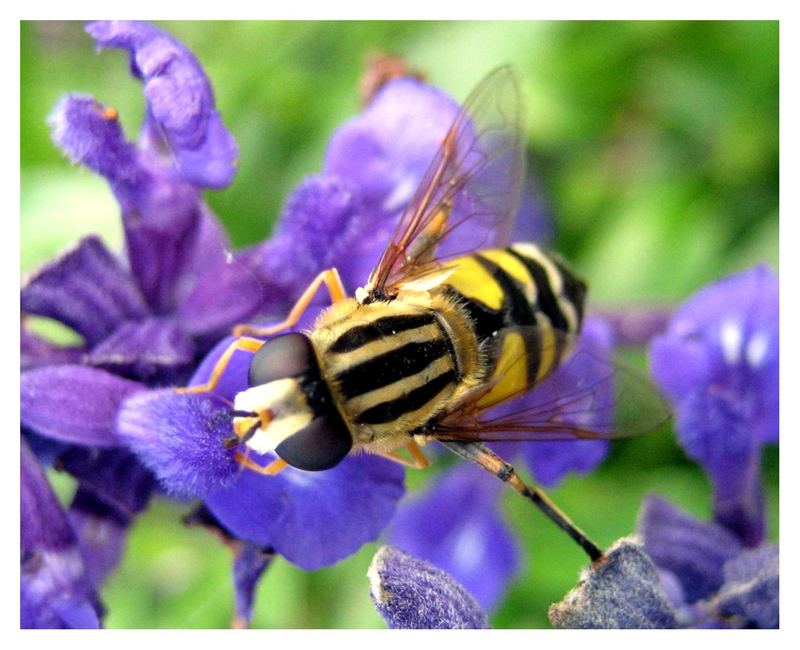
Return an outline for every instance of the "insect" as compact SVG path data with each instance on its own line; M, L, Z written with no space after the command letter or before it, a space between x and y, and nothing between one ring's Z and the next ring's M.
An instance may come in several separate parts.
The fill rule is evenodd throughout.
M493 415L493 408L532 392L570 355L582 327L586 286L561 259L529 243L507 244L520 199L525 171L521 103L516 78L509 67L500 67L485 78L464 103L366 284L349 298L336 269L325 270L312 281L283 322L270 328L238 326L234 343L222 354L206 384L183 389L188 392L213 391L234 352L241 349L254 354L249 367L249 388L235 396L232 434L224 441L229 448L244 445L259 453L274 452L278 458L264 468L242 453L236 453L243 466L263 474L275 474L288 465L310 471L330 469L355 451L377 453L421 469L428 464L421 447L433 439L499 477L532 501L577 542L594 561L603 555L599 548L538 489L523 482L516 471L483 443L489 442L611 438L650 430L666 417L666 409L645 383L605 360L589 358L588 363L602 364L607 381L580 381L560 396ZM293 327L324 284L332 302L308 332L280 333ZM640 417L620 422L613 409L622 398L636 405ZM396 453L406 448L411 461Z

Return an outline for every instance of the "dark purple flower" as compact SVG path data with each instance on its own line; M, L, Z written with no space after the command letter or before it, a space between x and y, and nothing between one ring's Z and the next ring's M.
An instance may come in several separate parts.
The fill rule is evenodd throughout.
M508 489L503 483L480 468L466 463L460 463L438 476L424 492L400 507L392 523L389 539L393 545L435 565L454 577L478 602L485 611L491 611L498 604L520 567L520 551L519 544L497 509L497 499Z
M235 593L235 616L232 627L239 628L247 628L251 620L256 588L260 578L271 562L274 557L274 553L265 551L262 547L247 543L239 543L235 552L235 557L233 567L233 577Z
M197 187L219 188L227 186L232 180L236 170L238 148L231 134L226 130L216 109L212 88L199 62L192 52L167 33L149 24L135 21L100 21L88 24L86 30L96 41L99 49L106 47L125 49L130 53L131 72L143 81L147 108L145 126L148 138L158 134L164 143L147 141L148 147L164 144L175 158L180 175Z
M23 441L21 448L21 603L21 628L99 628L102 610L86 567L76 535L36 459Z
M21 377L21 425L51 440L88 446L115 447L121 444L115 433L117 413L125 397L145 390L147 386L120 377L99 369L76 365L58 365L32 369L23 373Z
M444 571L399 549L383 545L375 555L369 570L370 591L373 601L389 627L395 629L485 629L489 627L488 619L470 594Z
M126 140L116 112L88 96L70 95L61 100L50 117L54 140L70 159L105 177L120 204L125 234L127 261L119 259L95 237L84 238L76 247L28 277L21 293L22 313L46 316L62 322L85 338L81 362L153 384L185 380L194 362L234 325L255 314L264 299L263 286L244 265L231 258L225 233L202 199L202 188L227 186L234 174L237 151L233 137L222 127L209 82L193 54L160 29L133 21L100 21L87 27L101 47L120 47L130 51L133 73L144 81L147 107L142 139L138 145ZM46 348L39 346L36 364L41 365ZM52 363L60 362L64 356L53 352Z
M674 314L665 333L653 340L650 350L650 359L654 377L676 407L677 416L676 427L682 445L689 455L703 466L713 482L715 519L740 537L748 545L758 545L764 538L763 495L760 480L760 452L762 444L778 442L778 279L766 266L760 267L726 278L699 291Z
M679 627L675 611L668 600L652 561L636 541L629 538L622 538L602 558L583 570L578 585L560 602L550 607L549 618L556 628L602 629L658 629Z
M753 549L745 547L740 539L720 524L701 521L675 507L660 497L650 496L645 501L640 515L639 528L645 550L658 568L660 576L682 627L778 627L778 547L766 542Z
M21 291L22 335L21 419L23 432L41 458L72 474L79 482L68 516L75 529L89 582L98 587L120 557L128 525L148 503L157 481L117 435L117 414L124 397L143 393L149 387L187 380L195 363L231 326L254 314L263 299L261 284L242 265L230 259L226 236L202 200L201 189L228 185L235 171L236 145L217 115L209 82L193 55L163 31L142 22L95 22L87 28L101 46L126 48L131 54L133 72L145 82L146 116L140 144L127 141L116 111L85 95L69 95L59 102L50 119L54 141L73 162L80 163L104 177L120 204L125 234L127 260L113 254L97 237L89 236L26 278ZM25 315L46 316L66 325L82 337L82 344L63 349L27 331ZM54 592L47 599L56 603L61 596ZM23 530L31 521L23 517Z

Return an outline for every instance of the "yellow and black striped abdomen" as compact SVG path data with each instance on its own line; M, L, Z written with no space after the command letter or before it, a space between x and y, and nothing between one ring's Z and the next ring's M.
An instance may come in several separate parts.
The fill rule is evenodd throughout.
M357 443L365 444L388 439L399 433L406 434L428 422L445 404L456 388L459 378L453 345L434 309L397 300L358 306L348 313L316 330L312 335L329 384L344 417L349 424Z
M569 352L569 344L580 331L586 290L585 284L570 271L562 261L544 252L533 244L522 243L503 249L490 249L452 261L455 270L441 290L457 301L472 323L485 360L485 380L495 380L497 385L480 401L479 406L488 406L533 386L553 371Z

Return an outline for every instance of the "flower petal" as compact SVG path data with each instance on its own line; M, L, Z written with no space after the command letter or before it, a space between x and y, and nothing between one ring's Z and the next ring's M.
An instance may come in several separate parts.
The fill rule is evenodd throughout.
M142 182L144 171L141 167L135 146L126 140L115 110L101 104L89 95L71 94L59 100L48 119L53 141L73 163L79 163L108 179L125 186L135 185Z
M115 432L115 422L118 409L126 397L147 389L142 384L124 379L98 369L73 365L65 365L32 369L21 374L21 424L44 436L80 445L110 447L119 445L120 441Z
M72 446L58 457L58 466L78 480L78 490L71 507L95 515L101 512L121 524L129 524L133 517L145 509L148 504L156 486L155 476L140 463L138 458L126 448L106 449L100 450L76 446Z
M778 279L768 267L761 265L750 270L727 277L697 292L674 314L665 333L653 341L651 354L654 377L674 401L681 401L694 390L705 389L712 383L730 392L745 403L750 428L754 429L760 440L777 442L778 372L779 345L778 332L779 292Z
M21 291L21 308L23 312L52 318L70 327L83 336L90 346L100 342L122 323L130 319L137 319L146 314L147 308L134 280L118 259L111 254L98 237L90 236L84 238L74 247L39 269L26 279Z
M132 70L145 84L144 92L148 103L148 115L158 126L158 130L170 148L182 175L190 182L198 187L221 188L229 184L235 175L238 151L234 138L225 128L216 110L212 88L199 62L193 53L164 31L146 23L134 21L98 21L87 25L87 32L95 38L100 47L112 47L126 49L130 53Z
M79 363L86 351L83 346L57 346L29 331L24 325L20 329L21 361L21 371L41 366L74 363Z
M363 195L368 207L386 213L394 213L408 202L434 157L458 111L458 104L440 90L412 78L397 78L384 85L363 112L340 127L331 139L325 156L324 173L338 176L354 184Z
M272 561L274 554L265 551L260 547L244 542L239 544L235 555L233 569L233 577L235 592L236 610L234 622L234 628L247 628L252 617L256 588L261 577Z
M763 497L760 485L760 447L765 442L778 442L779 298L778 278L765 266L757 266L751 270L727 277L699 291L675 313L666 332L651 344L651 358L654 376L675 403L678 414L676 429L687 453L701 464L713 480L715 489L715 518L735 532L749 545L754 546L764 539Z
M393 545L441 568L466 588L486 612L495 608L504 595L520 564L519 544L499 513L496 499L505 491L503 484L480 468L461 463L443 473L420 495L413 500L401 505L393 520L389 538Z
M99 628L100 605L88 579L74 532L35 458L23 442L21 449L21 519L20 523L21 541L21 598L20 607L22 628Z
M72 525L78 535L88 578L97 590L101 588L106 578L116 567L121 559L124 549L127 527L119 522L114 515L111 515L106 505L89 493L79 490L75 500L68 513Z
M156 475L167 491L174 495L188 498L203 497L207 492L232 479L239 468L231 451L224 448L222 440L232 432L230 410L219 398L206 394L179 394L170 388L136 395L123 403L117 422L118 435Z
M614 310L610 309L604 310L599 314L612 330L615 343L619 346L638 346L647 344L652 338L666 329L672 312L668 307L628 307Z
M587 629L668 629L677 627L676 613L669 603L652 562L641 546L633 538L622 538L599 560L583 570L578 585L559 603L551 606L549 613L550 620L556 628Z
M723 582L723 567L726 561L734 557L742 547L740 541L723 527L713 523L703 522L676 508L662 498L652 495L646 498L639 516L638 530L643 539L645 549L659 568L669 571L680 581L686 601L692 603L709 596L719 589Z
M345 285L351 292L366 282L367 278L389 236L379 242L374 237L375 219L366 212L359 192L351 183L333 175L308 177L294 191L287 200L273 238L246 254L251 264L257 267L270 294L270 306L286 311L320 271L335 266L339 271Z
M373 601L389 627L394 629L489 629L488 619L470 594L444 571L399 549L383 545L375 555L369 568L370 590Z
M175 320L160 318L149 318L138 321L130 321L123 324L101 343L93 348L86 357L86 362L92 366L99 367L116 374L152 384L161 384L172 383L188 370L189 365L194 359L194 345L183 333Z
M197 278L192 286L192 290L180 301L177 318L183 330L199 341L199 345L206 349L230 332L233 326L246 322L259 312L269 295L264 283L248 265L237 259L227 257L216 260L207 255L206 259L197 264ZM268 301L268 306L272 305L273 301Z
M718 616L729 622L733 620L738 627L779 628L779 558L778 547L772 544L763 544L757 548L744 550L736 557L727 562L724 568L725 583L713 602L713 607Z
M126 141L113 112L99 105L91 97L69 96L58 104L50 120L54 139L70 158L83 164L106 178L121 206L131 270L147 303L159 313L170 311L179 303L177 293L187 284L185 275L204 232L203 222L210 219L203 207L197 189L178 176L170 166L165 166L158 160L149 159ZM219 246L219 256L224 254L223 246Z
M693 391L679 404L676 425L680 441L689 456L700 463L709 475L714 485L714 507L715 519L737 535L747 544L753 546L759 544L765 537L765 517L760 468L760 442L749 427L749 419L743 411L742 404L734 395L710 389Z
M224 526L238 537L266 547L271 547L291 562L306 570L313 570L333 564L355 552L365 543L375 540L388 523L403 492L403 469L397 464L378 457L363 455L348 457L333 469L317 472L308 472L289 467L276 476L263 476L251 471L242 471L233 483L209 493L206 498L206 506ZM252 456L262 466L272 458Z
M364 228L353 252L335 262L349 286L363 286L391 237L401 213L411 199L458 112L458 104L443 92L416 79L407 77L393 79L384 85L361 114L348 121L336 131L329 142L323 169L325 177L335 177L357 192L369 220L368 227Z

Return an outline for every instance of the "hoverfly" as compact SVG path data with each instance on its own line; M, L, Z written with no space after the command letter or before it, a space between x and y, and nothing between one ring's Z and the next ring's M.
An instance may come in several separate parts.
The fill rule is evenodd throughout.
M486 77L471 94L458 113L368 281L349 298L335 267L319 273L282 322L268 329L244 325L233 330L238 339L222 354L206 384L183 390L200 393L214 389L235 350L254 353L249 368L249 388L234 397L233 432L224 442L229 447L244 445L258 453L274 452L278 458L264 468L237 451L241 465L266 475L275 474L288 465L310 471L330 469L354 451L377 453L415 467L428 466L420 446L434 439L499 477L532 501L578 542L593 561L603 555L599 548L538 489L523 482L513 468L486 446L485 442L615 438L650 430L668 417L666 408L648 385L618 366L606 365L606 382L579 382L567 394L492 415L492 408L535 390L570 354L582 327L586 286L560 258L526 242L506 246L520 201L525 170L522 106L516 78L509 67L500 67ZM333 304L321 313L310 331L279 334L295 326L323 284ZM614 413L614 403L623 397L637 406L638 417L621 422ZM395 453L405 447L412 461Z

